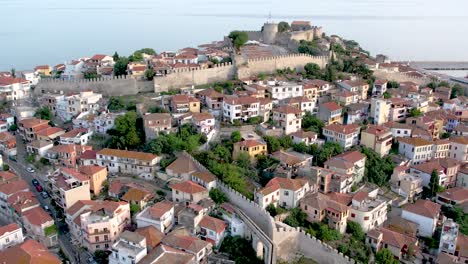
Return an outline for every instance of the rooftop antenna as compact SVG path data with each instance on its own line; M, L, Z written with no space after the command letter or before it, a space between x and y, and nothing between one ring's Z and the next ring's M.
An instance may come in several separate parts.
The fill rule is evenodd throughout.
M269 23L273 22L272 21L272 15L270 10L267 21Z

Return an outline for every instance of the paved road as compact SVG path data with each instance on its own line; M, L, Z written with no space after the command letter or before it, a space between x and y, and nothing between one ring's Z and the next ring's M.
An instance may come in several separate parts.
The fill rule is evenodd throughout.
M31 190L36 196L42 207L47 206L51 211L52 216L57 226L60 221L57 217L57 213L55 209L51 204L51 198L44 199L32 184L32 180L37 179L44 188L46 184L43 179L46 177L42 177L41 172L37 171L34 173L30 173L26 171L27 166L24 158L26 154L25 147L20 138L17 138L17 149L18 153L17 157L17 161L9 160L7 156L3 157L4 162L8 164L13 171L25 181L29 184ZM59 232L59 245L62 249L67 257L70 259L71 263L87 263L87 260L91 255L87 252L76 246L71 243L71 235L67 232L68 233Z

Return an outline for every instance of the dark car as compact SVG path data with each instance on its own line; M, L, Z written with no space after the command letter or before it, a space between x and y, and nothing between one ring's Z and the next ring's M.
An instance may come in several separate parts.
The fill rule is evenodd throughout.
M38 185L35 186L35 187L38 192L42 192L43 190L42 186Z
M37 179L33 179L32 182L33 185L36 186L40 185L39 181Z

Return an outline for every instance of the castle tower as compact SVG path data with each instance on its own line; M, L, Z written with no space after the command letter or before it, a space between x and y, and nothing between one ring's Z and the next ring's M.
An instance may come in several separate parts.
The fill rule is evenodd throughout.
M264 24L262 32L263 40L264 43L269 44L273 44L276 42L276 38L278 31L278 23L268 22Z

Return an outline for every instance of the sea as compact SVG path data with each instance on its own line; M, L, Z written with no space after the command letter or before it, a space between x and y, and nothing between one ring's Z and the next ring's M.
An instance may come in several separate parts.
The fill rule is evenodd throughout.
M54 65L76 58L91 56L96 53L112 54L116 51L122 55L127 55L135 50L146 47L154 48L157 52L166 51L173 51L189 46L195 47L200 44L222 39L232 30L259 30L265 21L279 21L309 20L315 25L322 26L326 34L335 34L358 41L364 49L369 50L373 54L384 53L394 60L468 61L468 0L289 0L102 0L0 0L0 71L14 68L18 70L27 70L42 64Z

